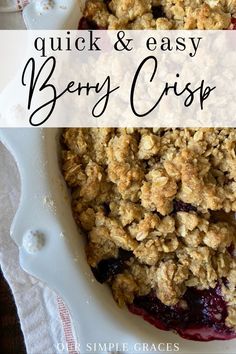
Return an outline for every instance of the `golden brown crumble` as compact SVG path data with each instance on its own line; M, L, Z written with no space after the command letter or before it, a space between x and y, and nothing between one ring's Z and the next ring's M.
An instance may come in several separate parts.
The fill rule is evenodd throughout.
M113 0L109 1L101 0L87 0L84 12L84 17L98 26L98 27L118 30L121 29L159 29L163 30L176 29L198 29L202 30L206 29L213 30L227 29L230 25L232 16L236 14L236 0Z
M227 285L222 281L222 292L229 306L226 324L236 328L236 259L233 253L236 243L236 225L234 217L236 210L236 129L232 128L167 129L141 128L132 129L94 128L65 129L63 136L64 149L62 154L64 178L72 191L72 206L76 221L88 235L87 250L88 263L95 268L103 259L118 258L120 248L132 253L132 257L126 260L125 271L109 279L114 297L119 304L132 303L134 296L147 294L153 289L159 298L165 305L174 305L179 302L187 287L202 289L214 288L222 278L227 278Z

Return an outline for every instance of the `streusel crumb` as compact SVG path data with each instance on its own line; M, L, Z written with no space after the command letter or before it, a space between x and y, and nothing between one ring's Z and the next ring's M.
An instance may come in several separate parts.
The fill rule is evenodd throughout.
M236 14L236 0L216 0L212 1L204 0L113 0L109 1L101 0L87 0L84 13L85 18L95 23L100 28L117 29L160 29L164 30L175 29L198 29L202 30L206 29L213 30L227 29L230 25L232 15Z
M87 235L87 244L86 249L88 262L93 269L99 268L101 261L112 260L114 268L106 280L111 286L114 297L118 304L131 303L135 296L142 296L154 291L162 303L169 306L179 304L187 288L194 287L200 290L213 288L220 283L222 287L222 293L228 305L228 316L225 323L229 326L236 327L236 260L234 253L236 242L236 225L234 215L236 208L236 129L231 128L167 129L144 128L128 129L95 128L87 129L64 129L63 138L64 149L62 154L63 168L65 179L72 191L72 209L77 222ZM175 10L171 8L168 13L171 19L173 11L177 15L176 6L188 1L174 1ZM197 6L201 1L188 3ZM179 10L178 17L183 13Z

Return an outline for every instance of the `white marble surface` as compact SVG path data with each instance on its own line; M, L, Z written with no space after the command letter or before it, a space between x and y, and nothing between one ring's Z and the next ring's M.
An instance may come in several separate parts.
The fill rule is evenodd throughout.
M21 12L13 12L9 13L0 13L0 30L13 29L25 29L25 27L22 16Z

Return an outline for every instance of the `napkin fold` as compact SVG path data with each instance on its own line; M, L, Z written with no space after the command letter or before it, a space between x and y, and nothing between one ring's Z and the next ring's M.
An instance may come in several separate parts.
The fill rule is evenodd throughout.
M23 271L19 264L19 255L18 248L10 237L9 231L11 223L18 205L20 194L20 180L15 162L4 146L0 142L0 265L3 273L10 287L15 300L22 330L25 339L26 349L28 354L61 354L63 353L76 354L76 344L72 321L68 310L62 300L51 290L46 285Z

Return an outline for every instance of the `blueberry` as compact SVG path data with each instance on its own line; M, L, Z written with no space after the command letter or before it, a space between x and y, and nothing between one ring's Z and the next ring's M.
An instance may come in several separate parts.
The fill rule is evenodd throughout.
M98 24L94 21L84 17L83 16L79 22L78 29L81 30L89 30L87 29L94 30L101 30L106 29L102 27L97 25Z
M197 212L197 208L191 204L187 203L184 202L176 199L174 199L173 204L173 213L174 213L182 211L187 212L193 211Z
M96 268L92 268L92 271L97 281L100 281L98 282L103 283L107 281L113 276L122 272L124 268L124 265L122 260L113 258L108 258L110 259L101 260L97 266Z
M161 17L165 17L164 10L163 12L163 7L161 6L153 6L152 8L153 18L156 19Z
M118 274L123 272L126 266L125 261L127 261L133 254L132 252L124 250L120 248L118 258L110 258L102 260L99 262L96 268L91 268L93 273L95 277L98 282L103 283L107 281L114 276Z
M124 261L128 260L133 256L133 252L132 251L128 251L121 248L119 250L119 258L123 260Z

